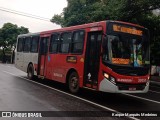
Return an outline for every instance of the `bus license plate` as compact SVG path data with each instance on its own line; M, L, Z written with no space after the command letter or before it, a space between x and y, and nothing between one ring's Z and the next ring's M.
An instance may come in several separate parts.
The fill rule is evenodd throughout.
M134 87L129 87L129 91L135 91L137 89Z

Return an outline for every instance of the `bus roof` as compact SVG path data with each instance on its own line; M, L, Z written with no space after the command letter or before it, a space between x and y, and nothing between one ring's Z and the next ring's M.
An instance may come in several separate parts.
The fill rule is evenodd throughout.
M97 27L95 26L100 26L105 23L107 22L105 21L99 21L101 22L96 22L85 24L73 26L61 28L59 29L57 29L46 31L41 32L41 34L51 33L54 32L60 32L73 30L76 29L74 30L78 29L82 29L90 27L95 27L93 26Z
M39 36L41 34L39 33L29 33L27 34L22 34L18 35L18 37L22 37L33 36Z
M62 28L58 29L50 30L41 32L40 34L49 34L55 32L60 32L73 30L76 29L74 30L78 29L82 29L86 28L93 27L101 26L107 23L107 22L118 23L129 25L137 27L144 28L144 27L137 24L129 23L129 22L115 21L111 20L107 20L105 21L96 22L85 24L79 25L67 27Z
M33 36L37 36L41 34L50 34L54 32L60 32L73 30L76 29L74 30L78 29L82 29L92 27L94 27L106 25L107 21L109 24L109 22L114 23L119 23L133 26L137 27L144 28L144 27L137 24L129 23L130 22L115 21L111 20L108 20L104 21L96 22L85 24L79 25L67 27L56 29L44 31L36 33L31 33L18 35L18 37L22 37Z

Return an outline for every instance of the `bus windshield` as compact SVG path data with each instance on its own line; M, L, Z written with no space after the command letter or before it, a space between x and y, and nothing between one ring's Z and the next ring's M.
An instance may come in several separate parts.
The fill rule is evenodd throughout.
M104 56L107 56L103 58L105 59L103 60L108 61L113 64L120 65L125 65L137 67L141 67L150 64L149 61L149 45L148 38L147 34L144 34L140 36L137 35L125 34L118 32L114 33L111 33L107 35L108 44L105 49L108 49L103 51L105 51Z

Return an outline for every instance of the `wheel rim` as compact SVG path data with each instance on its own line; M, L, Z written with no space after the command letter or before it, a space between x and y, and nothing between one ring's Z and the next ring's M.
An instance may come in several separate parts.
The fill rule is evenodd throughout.
M76 89L78 86L78 78L76 77L72 77L71 82L71 87L72 89Z

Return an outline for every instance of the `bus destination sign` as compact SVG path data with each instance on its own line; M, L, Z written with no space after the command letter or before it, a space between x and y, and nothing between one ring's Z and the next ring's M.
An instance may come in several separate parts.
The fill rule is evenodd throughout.
M113 31L126 33L131 34L142 36L142 31L140 30L135 29L131 28L118 25L113 25Z

